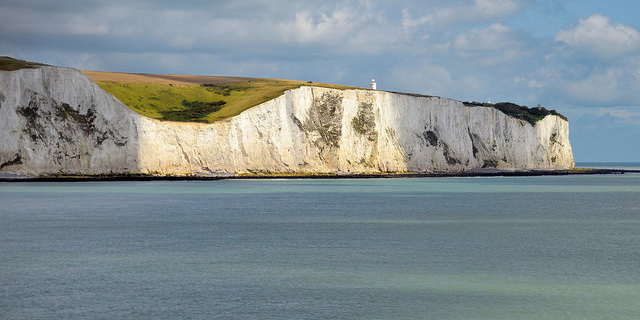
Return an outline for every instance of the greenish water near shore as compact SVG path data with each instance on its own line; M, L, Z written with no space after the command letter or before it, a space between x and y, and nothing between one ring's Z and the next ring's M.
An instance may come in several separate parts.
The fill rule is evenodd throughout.
M635 319L640 311L640 174L569 176L316 180L253 180L43 183L0 183L0 313L3 319L314 319Z

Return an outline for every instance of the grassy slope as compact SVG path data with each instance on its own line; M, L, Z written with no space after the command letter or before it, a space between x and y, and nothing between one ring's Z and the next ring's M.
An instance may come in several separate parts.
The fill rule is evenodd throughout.
M21 69L29 68L36 68L42 66L46 66L43 64L37 63L21 60L20 60L5 56L0 56L0 70L7 71L13 71Z
M95 81L101 88L113 95L126 105L141 114L154 119L195 122L212 122L235 116L247 109L282 95L287 90L309 84L302 81L252 78L249 80L210 84L168 84L141 82L107 81ZM221 109L210 113L206 112L203 117L201 110L191 110L188 102L216 103L221 100L225 102ZM347 89L352 87L313 83L314 86L342 89Z
M209 77L212 83L206 83L208 77L201 77L193 83L180 82L171 86L164 80L159 83L154 83L155 79L130 81L96 81L104 90L114 95L126 105L141 114L151 118L166 120L194 122L212 122L235 116L247 109L282 95L287 90L309 84L302 81L271 79L249 78L220 81L220 77ZM510 116L527 121L533 125L547 115L557 115L566 120L564 116L555 111L544 108L530 108L510 103L499 103L495 104L472 102L464 102L466 106L474 107L481 106L495 108ZM187 102L193 102L214 103L222 100L226 103L218 110L210 113L202 110L192 110L183 104L183 100ZM314 86L342 89L353 89L353 87L314 83Z

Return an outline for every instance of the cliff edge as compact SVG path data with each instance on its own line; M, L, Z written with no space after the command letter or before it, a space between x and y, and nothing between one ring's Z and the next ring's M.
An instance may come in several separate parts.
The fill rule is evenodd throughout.
M9 71L0 71L0 173L16 175L148 173L162 175L224 175L248 173L287 173L296 174L319 173L352 173L463 171L476 168L539 169L572 168L574 163L569 137L568 121L556 115L548 115L534 124L511 117L494 108L483 106L467 106L456 100L360 89L342 90L309 86L288 90L281 96L249 109L234 117L209 124L160 121L141 116L104 91L78 70L45 66Z

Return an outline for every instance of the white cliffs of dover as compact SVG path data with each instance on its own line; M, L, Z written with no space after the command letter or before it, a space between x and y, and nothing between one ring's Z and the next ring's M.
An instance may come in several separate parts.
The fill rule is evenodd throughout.
M263 173L354 173L461 171L489 166L505 169L541 169L572 168L574 164L567 121L555 115L548 115L534 125L506 115L494 108L466 106L455 100L368 90L339 90L314 87L303 87L287 91L281 96L247 110L235 117L209 124L160 121L144 117L129 109L76 69L45 67L0 72L0 174L11 175L146 173L168 175L226 175L250 172Z

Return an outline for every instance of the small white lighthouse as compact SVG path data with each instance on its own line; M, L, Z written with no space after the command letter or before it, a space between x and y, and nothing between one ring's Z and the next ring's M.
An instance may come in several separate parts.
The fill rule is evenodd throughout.
M377 88L376 83L374 79L372 79L370 83L370 86L372 90L376 90Z

